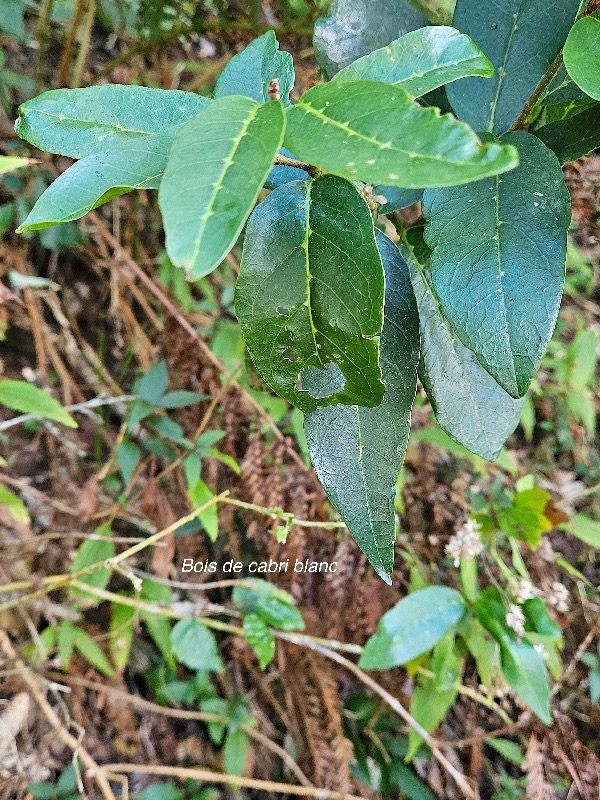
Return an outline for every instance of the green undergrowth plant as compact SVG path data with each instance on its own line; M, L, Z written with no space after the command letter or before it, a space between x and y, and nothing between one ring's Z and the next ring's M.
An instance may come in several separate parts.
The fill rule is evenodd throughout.
M600 143L597 21L579 0L559 0L551 9L542 0L508 0L501 6L458 0L451 25L433 25L409 3L337 0L315 29L315 50L326 80L292 101L294 70L290 54L279 50L273 31L257 38L225 66L211 99L193 93L109 84L47 92L21 106L16 132L36 147L77 160L45 190L18 230L24 233L75 220L100 205L132 189L157 189L169 260L193 281L202 280L222 262L246 226L235 308L250 356L266 385L301 411L312 462L331 501L380 576L390 582L395 540L394 493L408 438L410 413L419 376L441 426L454 440L485 459L494 459L518 423L524 396L544 354L554 328L563 289L570 203L560 163L583 155ZM406 231L393 213L421 199L423 223Z

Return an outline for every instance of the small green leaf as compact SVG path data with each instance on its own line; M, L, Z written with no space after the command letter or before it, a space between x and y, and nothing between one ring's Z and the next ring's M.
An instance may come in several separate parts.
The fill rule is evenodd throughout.
M111 615L109 627L108 649L113 663L118 671L123 671L128 664L133 638L133 628L135 616L135 608L115 602L111 603Z
M598 336L594 330L588 329L580 332L569 346L567 353L567 359L569 363L569 386L578 393L593 385L598 361L597 353L598 349Z
M225 740L223 750L223 765L225 773L229 775L240 776L244 774L246 764L248 744L248 738L246 733L242 730L238 728L237 729L229 731Z
M229 96L213 101L176 134L159 192L159 202L165 226L167 251L173 263L186 269L190 279L197 280L211 272L223 259L235 243L266 179L282 141L285 122L281 103L273 100L261 106L249 97Z
M442 312L463 344L475 353L480 363L511 396L518 397L525 393L545 351L555 325L564 282L567 234L571 218L569 194L557 159L536 137L519 131L503 138L518 148L521 164L518 169L505 175L451 189L426 190L423 200L423 212L426 219L425 239L433 251L431 266L432 284Z
M428 733L434 730L444 718L458 695L458 689L453 687L441 690L435 687L434 681L428 680L421 686L417 686L412 694L409 707L410 713L425 729ZM408 736L409 746L405 761L411 761L424 739L410 727Z
M554 621L550 616L544 602L538 597L528 599L523 605L522 608L526 621L526 630L531 630L538 634L548 637L554 641L562 641L562 630Z
M216 640L213 633L199 621L193 618L186 618L178 621L174 626L171 632L171 642L173 653L178 660L192 670L201 670L215 672L222 672L224 668L218 649Z
M165 360L161 360L139 379L134 385L134 392L139 396L141 400L153 407L157 404L167 390L168 378L167 365Z
M165 394L156 402L156 406L160 408L171 409L184 407L195 404L205 399L209 399L208 395L196 393L197 392L182 390L176 390Z
M261 617L257 613L252 613L245 616L243 622L244 638L252 647L259 661L260 668L264 670L272 660L275 654L275 638Z
M17 521L25 525L29 524L31 520L27 508L21 499L15 494L2 485L0 485L0 505L6 506L10 515Z
M21 105L15 129L18 135L42 150L79 159L92 154L112 151L116 144L140 144L139 140L158 134L173 136L174 132L209 103L208 99L189 92L174 90L151 89L146 87L105 84L81 89L60 89L45 92Z
M329 16L317 20L314 31L314 43L315 55L325 77L330 80L335 73L358 58L397 39L407 32L420 28L428 24L426 17L405 0L371 0L367 3L362 0L334 0L329 10Z
M419 375L440 426L457 442L483 458L494 461L498 456L506 439L515 429L519 421L522 401L511 397L478 362L474 354L460 342L441 310L431 284L431 276L427 265L419 263L417 253L412 241L417 234L413 228L410 240L402 251L410 266L410 273L419 311L421 339L421 357Z
M75 429L78 425L74 420L53 397L34 385L25 381L11 380L0 380L0 405L4 405L13 410L25 413L30 413L40 417L49 419Z
M304 630L304 623L301 613L297 608L291 595L283 590L278 589L268 582L258 579L247 580L247 585L234 587L232 598L234 604L240 608L244 614L256 614L264 620L267 624L285 631Z
M379 575L389 583L393 566L395 527L394 503L396 482L403 462L410 428L410 412L416 391L416 367L419 356L419 340L417 310L406 264L395 245L381 231L376 231L376 239L385 270L385 295L384 324L380 345L380 357L385 391L381 404L372 409L340 404L319 409L305 416L304 423L309 450L314 467L331 501L341 514L353 537Z
M486 744L502 756L503 758L517 766L523 766L525 759L521 747L515 742L498 737L491 737L484 740Z
M278 80L280 97L283 105L289 105L289 94L294 84L294 73L292 54L278 49L279 45L272 29L254 40L227 63L217 82L214 93L214 99L231 95L243 95L262 103L269 101L269 83L274 80Z
M600 522L592 519L582 514L572 514L570 521L570 525L568 529L573 535L585 543L595 548L600 549Z
M82 542L77 551L70 569L72 574L98 563L99 569L78 578L80 582L93 587L102 589L106 588L110 579L110 570L101 566L108 559L112 558L115 554L115 548L111 538L112 533L110 524L106 523L95 529L90 537ZM69 596L90 599L90 595L79 589L72 587L69 590Z
M419 97L441 86L467 76L492 77L494 70L493 65L470 38L453 28L445 26L429 26L408 33L399 39L357 60L337 73L334 80L377 80L401 86L414 97Z
M62 620L58 626L56 638L58 656L60 657L61 666L64 670L68 670L70 665L74 646L76 626L68 620Z
M287 109L285 144L300 159L353 181L412 188L456 185L513 169L518 163L518 154L512 146L493 143L483 145L470 128L450 115L441 115L438 108L420 106L404 88L375 81L336 81L316 86L306 92L296 104Z
M547 674L542 658L530 643L526 641L516 642L508 637L501 642L501 668L506 681L521 699L546 725L550 725L552 720L550 712L550 693Z
M124 485L128 485L133 476L138 465L141 459L141 449L131 441L125 440L118 445L116 453L117 462Z
M8 173L32 163L30 159L26 158L11 156L0 156L0 176Z
M205 510L197 516L211 541L216 541L218 537L218 517L217 506L216 503ZM202 479L198 479L194 485L188 491L188 496L194 508L198 508L211 500L214 496L212 492Z
M374 237L373 223L367 204L350 183L329 174L310 182L293 182L276 189L256 208L248 224L236 292L236 310L247 346L258 371L269 387L304 411L313 411L320 405L340 403L375 406L384 394L379 365L377 335L381 332L384 284L382 265Z
M430 586L412 593L405 597L381 618L377 630L367 642L359 663L360 667L366 669L388 669L408 662L431 649L443 636L451 628L461 620L465 612L464 602L459 592L448 587L438 586Z
M500 3L489 3L478 0L457 0L452 26L473 39L495 66L495 73L491 79L465 78L447 87L448 98L458 116L480 132L484 130L502 134L511 128L526 103L560 52L569 30L579 10L581 0L555 0L550 9L545 0L504 0Z
M95 641L85 631L75 626L73 640L74 646L83 657L98 671L108 677L114 677L114 672L104 653Z
M150 785L140 792L136 794L137 800L184 800L184 793L177 788L172 782L161 782Z
M573 80L588 96L600 101L600 21L594 17L588 16L578 20L570 31L564 46L563 53L565 68Z
M146 136L134 142L116 142L111 147L91 154L77 162L60 175L41 195L24 221L17 229L17 234L29 230L39 230L78 219L98 206L134 189L157 189L167 162L167 156L172 140L170 136Z

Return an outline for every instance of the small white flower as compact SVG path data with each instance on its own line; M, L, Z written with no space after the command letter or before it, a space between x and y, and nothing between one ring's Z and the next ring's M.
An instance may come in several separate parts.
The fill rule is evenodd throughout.
M516 584L512 587L511 592L515 600L518 604L522 604L528 600L536 597L536 592L532 583L528 580L522 577L517 580Z
M473 558L482 552L483 546L480 534L481 526L474 519L468 519L464 525L453 535L447 544L445 550L446 554L454 559L454 566L458 567L461 560Z
M505 619L507 626L513 630L519 639L525 634L525 617L519 605L511 605L506 615Z
M548 594L547 599L550 605L554 606L559 613L566 613L570 610L569 597L569 591L561 582L553 582L551 590Z
M548 652L545 648L543 644L539 643L538 643L533 646L536 651L545 662L548 661L549 657L549 653Z

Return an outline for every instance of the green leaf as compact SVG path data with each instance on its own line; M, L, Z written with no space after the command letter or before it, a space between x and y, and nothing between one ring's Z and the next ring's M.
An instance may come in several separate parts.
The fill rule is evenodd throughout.
M535 133L555 154L561 163L575 161L600 146L600 104L596 104L580 113L563 120L553 122L535 129Z
M550 692L546 669L542 658L530 643L526 641L516 642L508 637L501 642L501 664L502 672L507 682L524 703L547 725L551 724L552 720L550 712Z
M371 0L367 3L363 0L334 0L330 8L328 16L317 20L314 31L314 49L317 60L326 79L332 78L335 73L355 60L397 39L406 33L428 24L425 16L419 12L406 0Z
M161 782L148 786L136 795L137 800L184 800L184 793L179 790L172 782Z
M76 628L74 624L68 620L62 620L58 626L56 639L58 655L60 659L61 667L65 670L69 669L74 647L75 634Z
M75 627L73 639L74 646L83 657L99 672L108 677L113 677L115 673L104 653L95 641L81 628Z
M166 391L168 382L167 362L163 359L155 365L139 379L135 383L133 388L135 393L139 396L142 401L153 407L157 404Z
M452 189L425 191L422 210L426 219L425 239L434 250L431 263L432 281L442 312L464 345L475 353L479 361L499 384L513 397L523 396L542 358L555 325L564 282L567 233L570 222L570 200L557 159L535 136L519 131L503 138L518 148L521 164L517 170L506 175Z
M305 430L313 466L330 500L341 514L351 534L380 576L388 583L393 569L395 530L394 502L396 481L403 463L410 427L410 411L416 392L416 368L419 356L419 340L417 311L407 267L396 246L381 231L376 231L376 239L384 266L386 287L383 331L380 344L380 356L385 392L380 405L374 408L344 405L321 408L305 416Z
M208 99L189 92L174 90L151 89L146 87L106 84L82 89L61 89L48 91L21 105L15 129L18 135L42 150L79 159L94 153L106 153L118 146L138 144L140 140L159 134L173 137L174 132L209 103Z
M336 74L334 80L377 80L401 86L414 97L420 97L441 86L467 76L492 77L494 70L493 65L469 37L450 27L444 26L429 26L408 33L399 39L357 60Z
M554 621L550 616L544 602L538 597L528 599L523 605L522 608L526 621L526 630L548 637L554 641L562 641L562 630Z
M32 163L30 159L26 158L11 156L0 156L0 176L8 173Z
M257 613L251 613L244 617L243 624L244 638L250 644L256 655L259 661L260 668L264 670L273 659L275 654L275 638L262 618Z
M164 395L156 402L156 406L160 408L171 409L184 407L195 404L205 399L209 399L208 395L185 390L175 390Z
M580 540L594 548L600 549L600 522L592 519L582 514L573 514L571 517L569 531Z
M514 148L493 143L483 145L470 128L449 114L441 115L438 108L420 106L404 88L375 81L335 81L313 87L288 109L285 145L302 160L351 180L360 180L366 183L398 186L404 188L419 188L435 186L450 186L485 177L514 168L518 162Z
M381 330L384 285L382 264L375 242L372 217L364 200L351 184L334 176L323 176L311 182L293 182L276 189L255 210L248 224L236 292L236 311L249 352L260 375L273 390L304 411L312 411L320 405L336 403L354 403L373 406L379 402L383 393L378 358L378 335Z
M17 521L27 526L31 521L27 508L23 502L19 497L4 486L0 484L0 506L6 506L10 515Z
M464 602L459 592L448 587L440 586L430 586L412 593L405 597L381 618L376 631L367 642L359 663L360 668L381 670L391 668L408 662L431 649L443 636L451 628L461 620L465 612Z
M377 185L373 187L373 195L381 200L386 200L379 210L379 214L388 214L394 211L406 208L421 200L423 192L421 189L402 189L398 187L381 185Z
M448 98L457 115L478 131L486 130L499 134L506 133L515 122L524 106L558 55L579 9L581 0L556 0L550 8L545 0L504 0L500 4L482 2L478 0L458 0L453 19L453 26L471 37L491 61L496 70L492 79L466 78L447 87Z
M497 512L498 520L501 528L507 535L524 540L532 548L536 548L541 544L542 533L552 529L553 525L545 515L544 511L550 499L550 495L539 487L534 487L517 493L514 498L511 506L507 508L499 508Z
M417 234L411 231L411 238L403 251L410 267L410 275L419 311L421 342L421 356L419 376L441 427L456 441L481 457L494 461L498 456L506 439L515 429L519 421L522 403L508 395L479 363L473 353L460 342L441 311L431 284L431 276L427 267L418 260L420 256L412 242Z
M112 533L110 523L106 523L96 528L90 537L82 542L77 551L70 569L71 574L96 564L100 565L98 569L78 578L80 582L96 588L105 589L110 579L110 570L100 566L108 559L112 558L115 554L115 548L111 538ZM91 596L82 590L72 587L69 590L69 596L90 599Z
M417 686L412 694L409 707L410 714L423 726L428 733L434 730L444 718L458 695L458 689L453 687L448 689L440 690L436 688L432 680L428 680L421 686ZM405 761L411 761L423 741L423 738L410 727L408 736L409 746Z
M111 615L109 627L108 649L113 663L118 671L123 671L128 664L133 638L133 628L135 616L135 610L133 607L115 602L111 603Z
M216 503L205 510L197 516L211 541L216 541L218 537L218 518L217 505ZM202 479L198 479L195 483L188 491L188 496L193 507L198 508L212 499L214 495L213 493Z
M229 731L225 740L223 750L223 767L226 774L230 775L239 776L243 775L246 767L246 763L248 746L248 735L242 730L238 728L237 729Z
M491 737L484 740L486 744L498 753L505 759L517 766L523 766L525 759L520 746L515 742L498 737Z
M24 15L26 8L29 4L26 0L0 0L0 29L9 37L16 40L23 41L27 39L28 35L24 20Z
M274 32L270 30L253 41L227 63L216 84L214 98L232 95L243 95L262 103L269 101L269 85L272 80L277 80L279 84L279 94L284 105L289 105L289 93L293 87L295 78L292 57L290 53L278 49L279 45Z
M417 777L417 775L398 758L392 758L389 768L389 780L392 786L396 788L409 800L435 800L434 796L426 784Z
M175 137L159 192L159 202L165 226L167 251L172 262L178 266L184 266L191 280L196 280L211 272L223 259L235 243L267 177L282 140L285 120L281 103L273 100L261 106L249 97L229 96L213 101L179 131Z
M24 221L17 229L17 234L29 230L39 230L78 219L105 202L135 189L158 189L166 164L171 138L167 136L146 136L134 141L116 142L102 151L93 153L75 163L57 178L41 195Z
M301 613L296 607L295 602L291 595L285 591L277 588L268 582L260 579L253 579L247 581L245 586L235 586L232 597L233 603L241 609L244 614L256 614L264 620L267 624L285 631L304 630L304 623Z
M4 405L13 410L25 413L30 413L42 418L47 418L71 428L76 428L77 424L74 420L53 397L34 385L25 381L11 380L0 380L0 405Z
M592 387L594 381L598 359L597 355L598 345L598 336L594 330L589 329L579 332L569 347L567 353L567 357L569 364L569 385L575 392L582 392L587 386Z
M570 31L563 49L564 64L568 73L575 83L588 95L596 100L600 100L600 20L591 16L587 16L578 20Z
M174 626L171 632L171 642L173 653L178 660L190 669L217 672L222 672L224 668L218 649L216 640L213 633L204 625L194 618L186 618L178 621Z
M140 448L131 441L125 440L118 445L116 453L117 462L124 485L128 485L133 476L142 456Z

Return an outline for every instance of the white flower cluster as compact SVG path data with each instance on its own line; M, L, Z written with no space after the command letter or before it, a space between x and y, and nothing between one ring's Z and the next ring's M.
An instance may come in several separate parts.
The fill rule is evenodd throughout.
M519 640L525 633L525 618L522 609L517 605L512 604L505 616L506 625L514 631Z
M527 579L520 577L517 581L515 585L511 587L511 593L516 602L520 605L532 598L536 597L536 592L532 583Z
M547 595L547 600L550 605L554 606L559 613L566 613L570 610L569 597L569 591L561 582L554 582L552 585L551 590Z
M483 546L480 534L481 526L474 520L468 519L464 525L453 535L447 544L445 550L446 554L454 559L454 566L458 567L461 560L473 558L482 552Z

